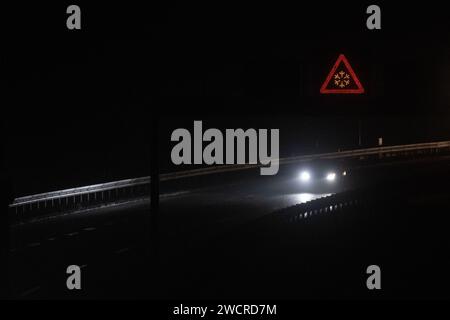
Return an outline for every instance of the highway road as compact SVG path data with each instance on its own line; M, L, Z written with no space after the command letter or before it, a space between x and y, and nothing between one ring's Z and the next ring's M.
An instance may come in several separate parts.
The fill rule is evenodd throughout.
M12 234L12 247L10 251L12 259L12 285L15 297L93 297L106 297L113 293L108 289L102 290L103 285L116 277L131 282L137 270L133 269L136 265L143 266L145 251L145 215L149 214L149 198L133 202L99 209L93 209L38 220L32 223L25 223L14 226ZM234 174L228 174L211 185L211 178L189 179L187 184L182 184L182 190L177 182L162 186L160 238L162 260L170 259L171 255L191 247L197 247L228 230L278 209L324 196L339 190L339 183L324 186L310 184L305 186L297 179L298 171L293 175L280 175L273 178L259 176L256 170ZM66 268L72 264L80 265L86 274L86 286L80 294L68 291L65 286ZM103 269L107 260L116 273L113 277L109 271ZM133 287L133 283L122 283L120 286ZM124 297L134 297L133 292L127 292ZM120 264L120 270L113 266Z
M442 296L448 280L438 272L430 275L428 271L448 267L448 260L442 253L449 248L449 239L443 230L449 225L446 217L439 214L447 209L447 188L436 187L425 193L411 184L411 172L417 173L417 181L422 187L437 177L443 179L450 176L449 159L433 160L426 162L420 161L349 170L344 182L341 174L333 184L326 181L311 181L305 184L299 178L299 172L306 168L295 165L285 165L277 177L259 176L256 170L252 170L171 181L163 184L160 208L159 247L157 256L147 254L148 243L145 222L150 210L149 199L139 199L133 202L57 216L17 225L12 228L10 253L11 263L11 282L14 297L30 299L152 298L192 299L199 298L342 298ZM342 210L338 214L322 213L296 224L269 223L264 219L278 210L357 187L364 188L367 181L384 180L387 176L391 188L375 188L373 194L376 201L366 206L356 206ZM385 278L393 284L387 285L382 295L367 292L365 285L365 268L372 263L378 263L389 270ZM82 271L82 291L71 291L66 288L66 268L73 264L80 266ZM407 193L398 195L401 200L391 201L387 194L406 182L411 186ZM424 210L433 213L434 220L418 221ZM409 279L413 274L418 282L410 283ZM414 189L414 197L404 196ZM420 270L429 275L424 278L419 274ZM438 286L435 278L442 279ZM318 170L310 166L307 170Z

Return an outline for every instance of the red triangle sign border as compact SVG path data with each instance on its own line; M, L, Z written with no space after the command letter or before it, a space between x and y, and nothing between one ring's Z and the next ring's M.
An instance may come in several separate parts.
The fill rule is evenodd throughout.
M325 81L322 85L320 89L320 94L328 94L332 93L337 94L360 94L364 93L364 89L354 71L344 54L340 54L337 60L330 71ZM331 79L337 68L341 63L343 62L355 83L358 89L326 89Z

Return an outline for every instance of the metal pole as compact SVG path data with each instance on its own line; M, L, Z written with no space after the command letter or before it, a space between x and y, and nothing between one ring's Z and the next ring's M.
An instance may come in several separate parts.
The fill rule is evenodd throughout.
M10 223L9 218L10 214L8 205L13 202L13 195L12 182L4 161L6 154L6 145L4 142L7 136L7 130L3 130L4 123L0 122L1 127L0 128L1 139L0 148L0 193L1 191L0 202L1 211L0 218L0 300L10 298L11 292L11 286L9 272L10 268L9 261L9 251L10 247L9 238L9 233Z
M150 253L154 256L158 256L159 238L159 155L158 148L159 150L158 135L158 117L155 113L152 118L151 125L151 139L150 162L150 184L151 188L150 195L151 202L150 209L150 218L148 222L149 226L148 231L149 239L147 240L151 243L147 244L150 249Z
M361 119L359 119L358 122L358 146L361 147L362 143L362 139L361 135L362 125Z

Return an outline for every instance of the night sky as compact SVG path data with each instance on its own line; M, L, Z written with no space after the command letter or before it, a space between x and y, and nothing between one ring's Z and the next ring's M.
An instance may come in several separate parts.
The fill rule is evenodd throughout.
M298 3L292 7L274 4L245 6L241 3L191 4L143 7L129 3L97 5L79 2L82 12L82 31L68 31L65 26L67 2L56 5L13 5L4 9L3 30L15 30L4 35L5 48L1 53L2 82L8 98L2 103L6 164L13 179L16 195L20 195L150 174L150 125L152 117L159 116L162 172L174 170L170 162L170 133L179 126L192 130L193 120L204 120L204 127L231 128L280 128L280 155L285 156L357 147L358 121L362 122L363 146L375 146L378 135L383 137L386 144L412 143L450 139L450 115L448 109L450 98L450 25L444 4L423 6L379 4L382 10L382 31L368 31L365 26L367 3L352 4L345 2L308 4ZM365 95L324 96L319 94L319 88L340 53L345 54L366 90Z

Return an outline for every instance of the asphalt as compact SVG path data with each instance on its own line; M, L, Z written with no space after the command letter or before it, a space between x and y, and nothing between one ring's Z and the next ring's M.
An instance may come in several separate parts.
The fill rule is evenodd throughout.
M448 298L446 289L449 241L446 231L449 222L446 216L448 187L442 182L450 177L450 162L445 158L398 163L387 161L380 165L339 164L339 177L333 184L320 179L331 168L325 164L305 166L291 165L281 169L279 176L263 177L254 170L168 182L161 185L160 222L157 246L149 243L147 221L150 211L149 198L109 207L87 210L16 225L11 229L10 266L10 284L14 299L171 299L364 298ZM286 223L279 213L287 208L304 208L295 205L315 199L355 189L368 189L363 202L332 213L321 213L295 223ZM370 293L365 286L367 265L379 264L384 272L383 291ZM81 266L82 290L68 290L66 286L68 265ZM304 185L298 178L299 172L305 168L316 174L314 181ZM347 171L345 178L341 174L343 170Z

